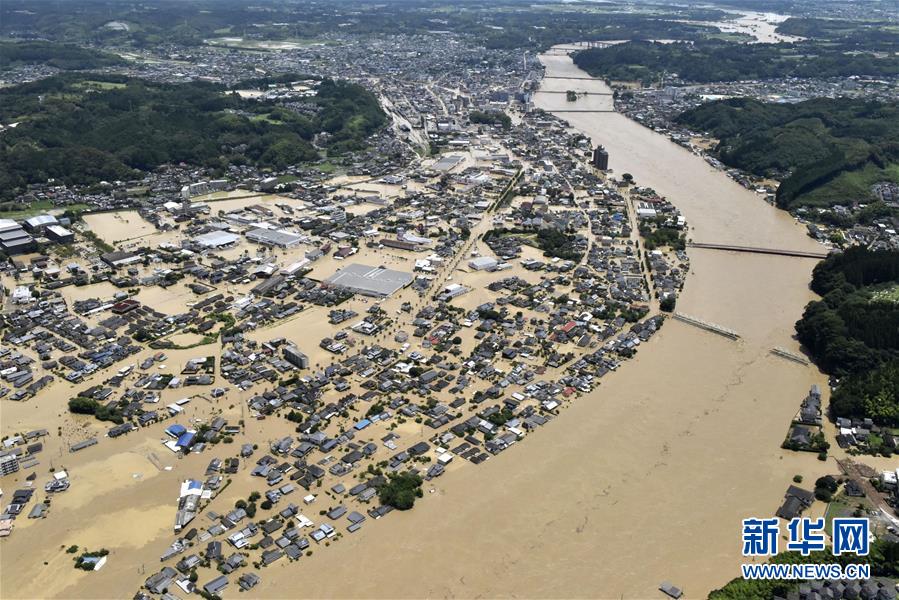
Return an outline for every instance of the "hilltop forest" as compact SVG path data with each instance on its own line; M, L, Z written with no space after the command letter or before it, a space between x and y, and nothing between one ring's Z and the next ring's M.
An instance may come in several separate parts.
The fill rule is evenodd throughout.
M831 412L834 417L869 417L882 426L899 427L899 303L899 251L872 251L862 247L853 247L840 254L831 255L814 268L811 288L823 298L808 304L802 318L796 325L798 339L810 352L821 369L827 373L842 378L831 399Z
M899 102L882 103L859 99L837 99L819 98L795 104L766 103L747 98L737 98L703 104L678 116L677 121L694 130L707 132L719 140L714 155L724 163L758 175L783 178L777 194L778 205L786 210L802 206L824 206L872 199L871 185L880 181L899 181Z
M899 40L875 46L885 51L888 55L860 52L854 43L775 43L744 44L715 39L700 39L693 41L666 43L638 40L602 48L587 49L575 55L573 62L593 76L613 80L655 82L660 76L677 74L681 80L698 83L783 78L789 77L808 78L861 76L894 76L899 74L899 64L889 53L899 47Z
M70 44L61 44L38 41L27 41L25 42L0 42L0 71L25 64L39 64L57 68L61 70L79 70L94 69L123 64L124 60L113 54Z
M320 82L309 110L301 113L268 101L245 100L217 85L200 82L161 84L123 76L65 74L10 88L0 90L0 122L20 122L0 138L0 197L11 197L26 184L44 182L50 177L71 184L89 184L104 180L125 179L167 163L186 163L222 169L235 163L280 168L321 157L312 142L317 133L328 132L322 150L332 155L365 148L367 137L387 121L375 96L359 85L328 80Z

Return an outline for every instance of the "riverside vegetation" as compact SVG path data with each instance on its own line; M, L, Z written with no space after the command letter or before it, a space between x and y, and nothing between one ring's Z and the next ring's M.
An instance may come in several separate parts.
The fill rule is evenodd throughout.
M784 178L777 191L777 203L781 208L792 209L801 206L831 206L850 199L873 200L871 185L883 181L899 182L899 103L882 103L861 99L819 98L795 104L766 103L747 98L737 98L704 104L681 114L676 121L695 130L707 132L719 140L714 153L723 163L760 176Z
M822 370L842 379L831 397L831 412L833 417L870 418L878 425L899 428L899 338L895 335L899 327L899 303L889 295L899 288L899 251L872 251L858 246L828 257L814 268L811 288L823 298L808 304L802 318L795 326L799 341L808 349Z
M796 551L783 552L771 558L768 562L772 564L816 564L821 563L846 565L851 564L870 564L872 577L899 577L899 543L877 540L871 544L871 550L868 556L861 557L845 554L834 556L830 550L812 552L807 557ZM709 595L709 600L769 600L788 597L789 593L795 591L804 582L784 580L749 580L741 578L734 579L720 589L712 591Z
M656 81L663 75L677 74L681 80L700 83L793 77L812 78L862 76L894 76L899 74L899 64L889 56L863 52L850 54L848 50L859 50L854 42L827 42L744 44L712 39L703 39L690 42L666 43L637 40L602 48L589 49L578 53L574 58L576 65L594 76L614 80L639 81L649 84ZM883 44L883 50L895 49L897 41Z

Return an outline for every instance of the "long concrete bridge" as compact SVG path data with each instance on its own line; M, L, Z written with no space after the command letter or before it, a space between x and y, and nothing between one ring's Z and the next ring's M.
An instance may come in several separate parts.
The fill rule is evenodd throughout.
M571 90L579 95L592 96L611 96L614 94L610 92L589 92L577 90ZM536 94L567 94L567 91L538 90L533 93Z
M617 111L610 109L601 110L599 109L557 109L559 110L554 109L546 111L554 114L569 113L613 113Z
M597 79L592 77L570 76L544 76L542 79L550 80L553 79L578 80L593 81L597 81Z
M737 340L741 337L737 332L716 324L708 322L698 318L677 312L672 315L674 319L722 336L733 340Z
M705 243L689 242L687 246L695 248L718 250L751 253L775 255L799 257L806 258L822 259L828 257L828 252L802 251L745 246Z

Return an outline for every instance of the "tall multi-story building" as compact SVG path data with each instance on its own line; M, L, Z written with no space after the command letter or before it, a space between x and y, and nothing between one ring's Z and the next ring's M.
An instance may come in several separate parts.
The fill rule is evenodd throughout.
M305 369L309 367L309 358L294 345L287 345L283 350L283 355L286 361L295 366L302 369Z
M4 456L0 457L0 475L4 476L10 474L17 472L19 468L18 456L11 454L9 454Z
M599 146L594 150L591 164L596 168L600 170L608 170L608 159L609 157L607 152L603 146Z

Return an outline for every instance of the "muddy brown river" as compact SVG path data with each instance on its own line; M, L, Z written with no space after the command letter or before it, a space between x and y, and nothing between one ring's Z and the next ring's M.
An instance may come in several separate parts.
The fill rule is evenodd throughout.
M309 597L409 597L660 598L659 583L666 579L683 588L687 597L700 598L739 574L741 518L773 515L794 475L803 474L806 481L835 468L808 454L787 453L778 448L808 386L825 381L816 370L772 356L769 350L777 345L798 352L792 327L812 295L807 286L815 260L691 249L692 270L677 308L681 311L735 330L743 336L736 342L669 319L660 334L589 396L579 399L548 426L528 436L524 443L475 468L465 468L439 481L434 492L413 510L370 525L363 535L345 539L316 558L314 568L298 576L293 567L267 569L261 593L270 597L285 596L285 585L299 576L297 591ZM639 184L649 185L672 200L687 217L693 241L820 251L793 219L707 165L703 159L617 113L557 113L609 151L611 169L632 173ZM563 55L543 55L547 77L543 89L610 92L603 82L555 78L588 76ZM536 105L551 111L568 109L564 94L537 94ZM609 95L577 100L577 108L612 108Z
M699 598L739 574L741 518L773 515L794 475L802 474L807 482L837 468L809 454L786 453L778 448L808 386L825 381L817 370L770 355L773 346L798 351L792 328L811 296L807 286L815 260L691 249L691 270L677 310L737 331L742 338L733 341L673 320L630 361L522 443L478 466L463 465L425 487L425 497L413 510L373 522L295 564L282 560L260 571L262 580L252 597L369 598L662 598L657 585L666 580L684 589L687 598ZM144 578L161 566L157 558L169 542L175 489L185 473L201 471L209 457L191 455L178 471L152 471L142 455L159 449L152 434L134 433L128 443L135 449L105 458L106 447L84 451L98 460L75 472L86 480L105 478L103 498L93 498L85 485L72 491L40 534L23 529L5 543L3 597L129 597ZM674 202L686 216L693 241L820 251L797 223L686 150L617 113L557 113L609 151L612 169L631 173L639 184L651 186ZM542 56L547 68L546 90L610 92L602 82L567 77L587 77L563 54ZM115 550L109 567L71 582L71 559L59 547L72 543L92 548L108 545ZM553 112L570 108L563 94L537 94L537 105ZM611 97L595 95L577 100L577 109L611 109ZM63 510L82 494L87 509L77 520ZM233 497L245 497L255 483L242 477ZM44 570L20 549L37 546ZM134 482L153 476L152 493ZM237 597L234 579L226 597Z

